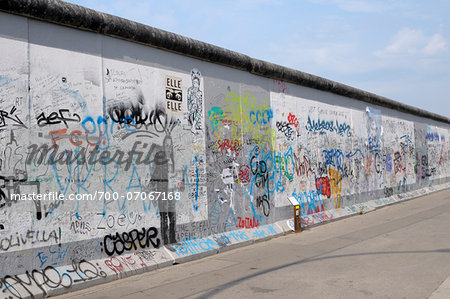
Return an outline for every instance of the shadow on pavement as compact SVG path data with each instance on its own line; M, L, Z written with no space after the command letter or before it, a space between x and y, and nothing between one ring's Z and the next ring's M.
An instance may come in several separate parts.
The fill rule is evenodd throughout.
M232 287L252 278L272 272L276 271L296 265L312 262L330 259L334 259L338 258L359 256L372 255L397 254L404 254L427 253L450 253L450 248L445 249L430 250L408 251L386 251L376 252L358 253L350 254L336 255L321 257L317 257L319 256L304 259L294 262L274 267L261 271L239 278L217 287L198 297L199 298L208 298L221 292L228 288Z

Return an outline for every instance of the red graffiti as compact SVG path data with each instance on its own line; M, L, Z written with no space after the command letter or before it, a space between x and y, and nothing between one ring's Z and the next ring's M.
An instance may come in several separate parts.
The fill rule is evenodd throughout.
M329 199L331 195L331 189L330 182L328 177L323 177L319 178L316 178L316 185L317 193L320 195L326 195Z
M365 157L365 162L364 169L365 173L370 176L371 175L374 173L373 164L374 166L374 160L372 156L373 155L367 155L366 159Z
M298 120L296 116L294 114L290 113L289 112L288 119L289 123L295 127L297 132L298 135L299 133L299 129L300 125Z
M400 152L395 152L394 155L394 168L395 174L400 173L403 171L402 162L402 154L401 156Z
M239 167L238 176L239 182L245 186L246 185L250 182L250 169L248 165L242 165Z
M299 159L295 153L294 154L294 165L296 172L297 176L301 176L306 175L306 177L308 177L310 173L314 175L315 175L315 173L312 169L311 164L309 160L306 156L303 156L303 162L300 157Z
M283 81L274 80L273 82L277 84L276 90L281 93L285 94L286 93L288 88L287 87L285 82Z
M312 216L316 223L320 223L328 221L333 219L333 215L326 212L323 212L312 215Z
M147 265L140 256L135 253L136 254L125 257L118 256L116 257L112 257L104 261L105 265L107 266L116 273L121 273L128 269L129 270L138 270L144 268L142 267L147 267ZM133 257L137 257L138 258L133 258ZM138 261L135 260L137 259Z
M231 141L228 139L218 139L216 143L216 148L220 150L223 156L224 153L232 153L236 158L239 154L239 150L240 152L241 146L240 141L236 139L231 140Z
M314 207L314 211L310 208L309 207L307 215L314 214L325 211L324 206L322 202L321 204Z
M302 217L301 219L301 223L302 227L304 227L309 226L314 224L314 219L311 217Z
M258 220L255 219L255 217L251 218L246 217L245 219L241 218L242 217L237 217L239 221L238 225L236 225L236 227L243 228L254 228L258 227Z
M239 126L239 122L229 119L223 119L222 121L222 125L225 127L232 126L237 127Z

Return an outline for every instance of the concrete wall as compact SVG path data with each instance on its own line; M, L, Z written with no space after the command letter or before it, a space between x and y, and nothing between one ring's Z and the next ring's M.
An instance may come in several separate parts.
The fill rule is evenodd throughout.
M310 225L406 198L447 182L450 175L450 121L445 118L306 74L291 76L292 71L275 66L248 58L251 68L205 55L195 58L190 53L150 43L146 44L131 35L138 43L110 36L92 26L81 30L39 20L29 12L4 7L0 14L0 189L0 289L5 297L39 296L70 290L184 260L190 256L212 253L288 231L293 211L287 199L292 195L300 202L304 225ZM32 194L64 194L66 201L14 200L11 194ZM174 200L141 200L141 196L149 196L151 191L157 191ZM71 8L76 15L77 8L72 5L40 1L39 5ZM92 200L69 200L70 195L93 196Z

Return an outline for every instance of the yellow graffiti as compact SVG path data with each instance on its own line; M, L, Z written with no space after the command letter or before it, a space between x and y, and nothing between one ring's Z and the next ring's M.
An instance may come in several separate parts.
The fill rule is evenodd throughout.
M341 196L342 184L342 180L337 170L331 169L329 171L330 187L332 195L335 201L335 208L337 209L341 207L341 203L342 199Z
M240 96L235 91L227 93L225 97L226 103L224 111L224 119L229 118L233 124L240 124L240 126L230 126L232 138L243 140L244 134L246 133L250 133L253 140L259 145L270 144L273 148L273 144L276 139L276 131L271 128L271 119L273 119L273 111L265 102L261 105L258 104L255 96L250 96L249 91Z

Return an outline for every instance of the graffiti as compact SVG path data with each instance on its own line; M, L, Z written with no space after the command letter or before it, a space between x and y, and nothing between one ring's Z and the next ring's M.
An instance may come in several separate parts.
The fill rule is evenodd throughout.
M390 154L388 153L387 152L386 157L385 168L387 172L391 172L392 170L392 158Z
M331 188L331 192L335 201L335 208L337 209L341 207L342 200L341 199L342 184L342 180L339 174L339 172L333 169L329 169L329 184Z
M402 192L402 193L406 192L407 188L407 184L406 177L403 177L403 179L399 181L398 180L397 189L398 192Z
M365 159L364 171L367 176L372 176L374 172L373 165L374 160L372 155L367 155Z
M16 233L6 237L0 239L0 251L7 251L13 248L17 247L22 248L25 246L30 247L34 244L41 243L49 243L58 244L61 239L61 228L60 228L49 231L43 230L28 230L24 233Z
M294 160L295 168L297 176L304 176L309 177L310 174L316 175L315 174L311 166L310 159L309 159L304 155L302 161L294 152Z
M188 88L187 95L187 102L189 114L188 120L192 127L193 134L196 130L202 130L202 125L201 127L203 112L203 93L200 88L201 74L199 70L195 68L191 70L191 74L192 86Z
M157 239L158 232L155 227L151 227L147 229L142 228L142 232L136 229L121 234L117 233L105 236L103 241L103 245L105 253L109 256L111 256L116 253L116 254L121 255L125 251L135 250L148 248L150 244L155 248L159 248L161 241L158 237Z
M175 126L179 124L179 121L167 114L163 108L158 107L149 111L145 108L139 99L137 103L130 103L126 104L122 103L111 106L108 110L108 118L98 117L97 122L99 124L109 125L110 128L104 130L105 134L110 133L114 130L114 124L122 125L127 131L132 132L142 129L148 130L152 129L156 132L162 133L165 132L171 132ZM90 122L93 126L92 130L84 128L89 134L93 134L97 131L95 123L91 117L87 117L82 123Z
M295 165L293 152L291 146L285 153L274 151L265 151L255 147L250 153L249 158L250 156L249 163L252 174L254 174L250 190L251 195L253 191L253 184L257 187L264 188L271 193L275 191L280 192L284 191L283 181L286 179L292 182L295 171Z
M349 161L345 163L344 166L339 169L339 172L341 176L341 178L349 178L351 181L354 177L354 171L351 165L351 162Z
M382 122L381 111L370 107L366 107L366 128L368 136L369 136L367 144L369 151L379 150L381 138L382 126Z
M116 226L123 227L129 225L133 225L137 224L137 222L142 220L143 218L142 216L137 213L130 212L128 213L122 213L115 217L112 215L108 215L106 218L103 213L98 213L95 215L99 218L96 227L96 229L110 229L115 227Z
M119 256L118 257L114 256L110 258L105 260L104 262L106 266L116 273L122 273L126 271L127 269L132 271L135 270L139 270L143 268L147 267L147 265L144 260L142 256L144 255L142 254L138 254L141 252L136 252L131 255L125 257Z
M272 235L270 223L293 217L286 198L294 196L300 204L303 223L316 224L353 211L373 198L384 204L398 199L406 192L434 186L448 181L450 165L450 130L446 123L408 116L386 107L382 111L331 93L322 100L297 88L287 91L288 83L273 80L272 86L262 85L264 78L237 76L225 69L215 76L213 67L205 67L209 75L200 73L194 60L181 64L188 72L152 61L157 55L145 62L133 55L122 60L111 54L107 59L74 51L62 51L58 56L70 54L62 65L52 66L43 55L60 49L48 47L48 51L37 51L33 66L49 65L27 75L27 68L7 65L21 59L4 60L0 82L0 262L1 293L7 297L31 297L27 290L43 288L48 292L53 287L69 287L77 280L100 278L100 266L81 261L103 258L100 265L118 277L127 273L155 267L169 248L172 257L217 251L226 246ZM68 199L74 194L86 199L99 193L116 195L98 200L22 200L29 194L47 194L51 191ZM178 194L181 200L146 200L155 194ZM123 197L127 194L142 194L147 196L132 200Z
M278 131L284 133L284 134L288 140L293 141L296 135L293 129L291 128L289 123L287 122L281 122L277 121L276 124Z
M329 150L324 150L322 151L324 155L325 161L325 166L331 165L336 167L339 169L341 169L344 161L344 156L341 150L336 149L333 149Z
M242 165L239 167L238 178L238 182L244 185L245 187L250 181L250 169L248 165Z
M301 206L301 215L308 215L321 212L324 211L324 205L318 193L313 191L305 192L301 193L301 192L297 193L295 188L292 194L292 195L292 196L297 199Z
M265 187L268 180L269 175L267 167L266 162L262 160L258 161L257 160L256 161L257 157L253 155L250 161L250 167L251 171L254 176L253 180L254 180L256 186L261 188Z
M90 223L82 218L83 217L79 216L77 217L73 217L73 218L70 224L70 229L73 233L82 234L88 234L90 233L92 229Z
M168 111L176 112L180 112L181 111L182 99L182 79L175 77L170 76L166 76L165 80L166 84L165 83L166 93L166 107Z
M400 173L403 171L402 158L402 154L401 156L400 152L395 152L394 155L394 170L395 174Z
M238 221L238 225L236 225L236 227L241 228L254 228L258 227L258 220L255 219L255 217L251 218L246 217L245 219L240 217L237 217L239 222Z
M154 110L153 113L148 113L144 107L144 100L141 96L134 101L124 102L120 102L117 104L112 104L107 110L108 115L112 121L116 123L123 124L144 125L148 121L154 123L157 121L161 124L160 116L165 115L165 112L161 109Z
M198 210L198 206L197 202L198 198L198 190L199 192L198 185L199 183L197 175L198 175L198 168L195 168L194 172L192 170L189 176L188 170L188 166L184 166L184 169L182 181L182 186L186 186L188 187L188 191L189 197L191 200L194 210ZM194 180L195 182L195 188L191 188L192 185L194 185ZM194 164L198 161L194 159ZM192 184L191 182L191 180L193 180Z
M270 123L270 121L273 117L273 113L271 109L266 109L262 108L261 110L250 110L249 115L249 119L251 124L256 125L265 125Z
M331 196L331 189L330 182L328 177L321 177L315 179L315 183L317 191L318 194L327 196L329 199Z
M220 107L212 107L210 111L208 111L209 118L211 125L212 131L214 132L219 129L218 128L219 124L221 124L225 117L223 109ZM231 124L231 120L229 120L230 122Z
M13 198L12 194L17 195L22 193L20 188L28 188L28 190L32 189L37 192L35 193L40 195L40 183L35 181L29 181L27 172L16 169L12 175L0 175L0 208L4 206L10 206L17 201ZM33 202L36 206L36 216L38 220L41 220L43 214L41 208L41 202Z
M173 141L170 135L166 135L163 141L161 150L156 155L162 163L155 161L151 165L153 170L150 182L151 186L150 189L163 194L169 194L169 180L172 176L175 168L174 159L174 154ZM175 203L176 202L169 200L170 201L158 200L158 208L160 215L160 224L162 240L164 244L175 243L176 212ZM194 158L196 169L195 203L198 199L198 176L197 157L195 156ZM157 247L159 246L159 239Z
M280 93L285 94L287 92L288 88L286 85L286 82L277 80L273 80L273 82L274 90L275 90Z
M225 234L217 234L213 236L213 240L221 247L223 247L228 245L232 242L231 241Z
M374 157L374 164L376 173L378 174L382 172L382 165L383 165L380 154L377 152L375 152Z
M389 187L385 187L384 189L384 193L385 197L389 197L393 195L393 188Z
M176 254L177 257L184 256L191 254L196 254L204 252L216 250L234 241L236 242L247 241L253 236L254 237L263 238L277 234L272 223L261 228L254 228L251 232L251 236L248 235L247 231L243 230L238 230L226 232L206 238L203 237L199 238L187 239L183 239L180 243L168 245L167 248Z
M17 275L7 275L0 279L0 289L4 289L1 292L10 294L9 298L25 298L29 297L34 298L40 294L33 293L37 288L45 295L47 295L47 289L54 289L60 287L68 289L74 284L84 282L98 278L106 278L108 275L97 266L85 260L79 261L72 261L71 269L60 269L52 266L48 266L41 270L35 269L31 271L25 271L24 277Z
M422 155L421 157L417 159L419 162L417 166L416 164L416 173L423 179L425 179L431 176L436 173L436 168L429 167L428 156L426 155Z
M373 136L375 137L369 137L368 140L368 147L369 151L379 151L380 149L380 140L378 136Z
M221 215L221 207L225 200L221 197L219 197L219 194L220 190L216 190L218 198L215 199L211 208L209 211L209 220L212 226L217 226L219 223Z
M426 137L425 135L425 140L433 142L434 141L438 141L440 140L439 135L437 132L427 132Z
M413 147L413 141L409 135L404 135L399 138L403 141L401 141L401 144L404 144L409 147Z
M41 268L45 266L54 266L60 263L63 263L66 257L69 247L69 245L62 246L60 244L48 247L48 250L44 251L39 251L35 257L39 260L40 265L38 266Z
M339 123L336 119L336 121L332 120L328 121L318 119L317 121L313 120L312 121L309 115L308 118L307 123L305 127L306 129L309 133L313 132L317 132L322 135L323 133L324 135L327 131L330 132L334 132L340 135L341 136L345 136L349 137L352 136L351 130L350 126L345 123Z
M294 114L290 113L289 112L288 118L287 118L290 125L294 126L296 128L297 134L298 135L300 135L300 126L299 122L297 118Z
M350 152L345 156L350 159L354 157L358 154L359 154L358 156L358 158L360 154L363 159L364 157L364 155L360 149L356 149L354 152Z
M81 120L80 116L76 113L72 113L72 115L70 115L70 110L68 109L59 109L58 112L52 112L47 116L45 116L45 112L43 112L36 117L38 127L44 127L44 126L57 124L64 123L65 126L68 127L68 122L81 122Z
M175 244L168 245L167 248L172 249L178 257L190 254L196 254L204 252L219 249L221 246L213 239L200 237L202 238L185 239L179 243Z
M265 195L257 196L255 200L256 204L256 207L261 208L263 211L263 213L266 217L269 216L270 212L270 205L269 198L267 194L263 194Z
M252 232L252 236L258 238L263 238L276 234L276 232L274 229L273 224L269 224L265 226L260 228L255 228Z
M9 125L16 127L23 128L27 128L19 117L18 115L14 115L17 110L15 106L13 106L9 112L4 110L0 110L0 130L5 127Z
M310 222L306 222L312 224L317 223L321 223L329 221L333 219L333 215L331 213L325 212L322 212L318 213L312 214L311 220L313 220Z
M251 138L258 144L262 144L266 142L272 143L276 138L275 130L270 127L270 120L273 119L273 110L265 103L261 105L257 103L256 97L247 92L240 96L235 91L230 91L225 95L226 107L214 107L208 112L214 135L220 138L224 138L224 129L230 130L231 135L231 139L243 140L244 134L248 134L245 139Z
M239 156L239 153L241 149L241 143L239 140L235 139L230 141L229 139L220 139L216 141L216 146L220 151L223 156L224 152L228 155L234 156L235 157Z

